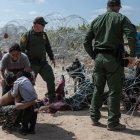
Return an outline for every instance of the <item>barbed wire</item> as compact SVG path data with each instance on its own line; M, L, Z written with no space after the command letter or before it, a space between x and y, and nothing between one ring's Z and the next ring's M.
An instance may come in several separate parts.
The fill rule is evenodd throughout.
M54 12L44 16L44 18L48 23L45 29L50 40L50 41L55 57L64 58L66 62L67 61L69 62L70 58L69 60L70 57L74 59L73 60L77 57L79 57L80 60L82 60L87 57L87 55L83 48L83 42L86 32L86 30L78 29L79 27L83 25L87 26L88 24L88 22L83 18L78 15L70 15L65 17L60 14L61 13ZM0 29L0 49L6 52L9 47L11 43L15 42L19 42L19 41L21 34L31 29L32 25L34 19L24 19L26 20L20 19L14 19L10 21Z
M70 15L66 17L64 17L59 13L54 12L44 16L45 20L49 22L45 29L47 33L54 52L55 56L65 60L67 63L72 62L75 58L79 58L80 61L86 61L86 68L87 66L86 73L87 71L86 76L87 76L91 77L92 71L92 61L86 60L88 55L86 53L83 47L83 44L84 38L86 34L87 29L86 28L82 29L78 28L83 26L86 27L88 26L88 22L83 18L77 15ZM10 21L0 29L0 49L4 51L6 51L12 42L19 42L19 37L20 39L21 34L29 30L32 26L33 19L15 19L11 21ZM77 91L79 94L79 90L83 90L82 87L88 87L90 84L89 80L82 85ZM134 82L133 81L131 85L128 86L134 86ZM74 88L69 86L70 88L70 89ZM130 76L130 74L127 75ZM138 98L139 100L139 95Z

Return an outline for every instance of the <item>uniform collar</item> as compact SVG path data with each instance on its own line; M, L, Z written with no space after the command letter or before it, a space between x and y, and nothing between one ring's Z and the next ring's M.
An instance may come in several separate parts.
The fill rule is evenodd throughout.
M108 8L107 11L108 12L116 12L112 9Z
M44 33L42 32L35 32L32 27L31 32L31 33L35 35L40 35Z

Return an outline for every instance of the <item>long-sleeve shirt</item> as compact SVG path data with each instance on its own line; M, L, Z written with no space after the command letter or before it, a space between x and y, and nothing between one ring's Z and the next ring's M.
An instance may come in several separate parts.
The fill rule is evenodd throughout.
M93 48L100 49L105 49L103 50L110 49L115 49L120 45L122 46L124 43L124 35L125 35L128 41L128 44L130 48L130 56L134 57L135 56L136 44L136 34L135 30L132 25L132 24L129 19L125 16L119 13L109 10L104 14L99 16L92 22L89 30L86 35L84 42L84 47L87 53L93 58L94 58L94 53ZM93 45L93 38L94 40L94 48Z
M35 32L32 28L30 31L22 35L21 40L20 38L20 42L21 50L27 54L30 60L41 60L41 61L46 59L46 53L47 53L50 59L50 60L54 60L54 56L49 40L47 34L44 32L38 32L40 33Z

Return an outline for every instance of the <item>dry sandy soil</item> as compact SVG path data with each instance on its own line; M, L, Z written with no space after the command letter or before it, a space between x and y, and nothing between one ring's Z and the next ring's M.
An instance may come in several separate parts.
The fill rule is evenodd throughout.
M29 135L23 136L17 133L7 134L1 130L1 126L0 129L0 140L18 140L22 139L29 140L126 140L140 140L140 113L138 112L133 115L129 115L125 112L122 111L122 115L121 122L127 125L127 129L121 132L117 132L109 131L106 129L107 115L107 111L106 107L103 107L101 112L102 114L101 123L104 124L100 127L96 127L91 125L91 121L89 117L88 108L87 110L77 111L66 111L58 112L54 115L53 116L49 114L45 113L39 113L36 128L36 134L34 135ZM43 97L44 93L46 92L45 88L45 84L39 76L37 79L36 85L35 87L39 96L39 97ZM56 71L55 74L57 73Z

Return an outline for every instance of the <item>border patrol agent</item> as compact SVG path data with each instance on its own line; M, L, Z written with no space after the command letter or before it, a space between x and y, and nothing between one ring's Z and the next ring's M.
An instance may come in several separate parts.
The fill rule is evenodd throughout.
M46 51L48 55L50 59L50 60L55 67L55 63L53 51L52 51L50 43L46 33L43 31L45 26L48 22L45 21L43 17L36 17L33 22L33 26L31 30L28 32L22 35L21 40L20 38L20 43L22 51L26 53L28 56L31 63L31 67L37 77L38 73L40 74L43 79L47 84L47 87L48 93L44 95L47 95L49 99L49 102L53 102L55 99L55 84L54 82L55 80L52 68L48 63L46 59Z
M125 34L128 40L128 43L130 47L130 53L128 59L129 65L134 64L135 60L136 37L134 28L133 28L132 24L129 19L125 16L119 13L120 7L121 9L121 4L120 0L108 0L107 5L107 12L102 15L99 16L95 19L94 19L88 32L86 35L84 43L84 47L86 51L89 55L95 61L94 65L93 78L95 86L90 108L90 115L93 125L96 126L100 125L99 119L101 118L100 109L102 105L102 99L106 82L107 82L109 88L108 111L108 118L107 129L112 131L125 129L127 127L124 125L119 123L119 118L121 117L120 108L120 99L122 91L124 76L124 68L121 62L124 58L118 59L118 58L124 47L123 44L124 44L123 35ZM92 43L93 39L95 39L94 45L94 49L93 51Z

